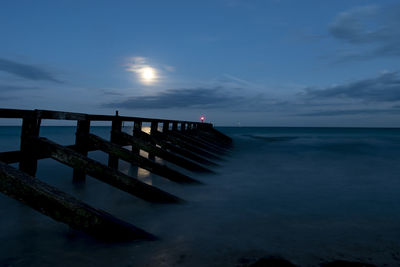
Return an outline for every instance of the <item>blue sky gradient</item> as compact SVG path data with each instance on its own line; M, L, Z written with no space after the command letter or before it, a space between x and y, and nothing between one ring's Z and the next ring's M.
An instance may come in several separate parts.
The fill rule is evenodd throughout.
M4 108L47 109L94 113L111 114L117 109L124 115L197 120L204 114L207 120L219 125L246 126L337 126L400 127L400 4L396 1L345 0L331 1L259 0L167 1L12 1L4 0L0 9L0 106ZM147 65L156 71L157 79L147 84L141 79L139 70Z

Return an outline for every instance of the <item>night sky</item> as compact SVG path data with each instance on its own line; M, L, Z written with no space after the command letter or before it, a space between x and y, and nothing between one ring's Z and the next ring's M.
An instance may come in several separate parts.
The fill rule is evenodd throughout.
M272 0L152 1L32 1L2 0L0 6L0 108L45 109L93 113L113 114L116 109L123 115L181 119L198 121L201 115L218 126L337 126L400 127L400 5L398 1L343 0L327 1ZM7 124L9 120L0 120L1 125Z

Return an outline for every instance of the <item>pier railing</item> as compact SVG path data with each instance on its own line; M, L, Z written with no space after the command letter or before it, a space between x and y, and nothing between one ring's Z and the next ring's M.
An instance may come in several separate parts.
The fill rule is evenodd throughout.
M129 176L118 170L118 161L121 159L176 183L184 183L201 184L201 182L170 167L155 161L156 156L175 165L193 172L212 173L211 167L218 166L216 162L227 152L231 145L231 139L213 128L212 124L200 122L121 116L117 113L112 116L44 110L0 109L0 118L17 118L22 119L20 150L0 152L0 191L59 221L98 237L115 240L126 239L154 239L153 235L128 223L119 220L106 212L93 208L82 202L35 178L38 159L51 158L74 169L73 180L83 182L87 174L101 181L146 201L162 203L179 203L183 200L160 189L142 182L135 177ZM42 120L72 120L77 122L75 143L68 146L63 146L39 135ZM90 124L94 121L111 121L111 133L109 141L90 133ZM88 157L88 151L99 150L109 154L107 166ZM123 122L132 123L133 131L129 134L122 131ZM145 133L142 129L143 123L150 123L150 133ZM19 170L7 165L11 163L19 163ZM145 157L140 154L140 150L146 151L149 155ZM132 146L131 150L124 148L124 146ZM158 131L160 123L163 131Z

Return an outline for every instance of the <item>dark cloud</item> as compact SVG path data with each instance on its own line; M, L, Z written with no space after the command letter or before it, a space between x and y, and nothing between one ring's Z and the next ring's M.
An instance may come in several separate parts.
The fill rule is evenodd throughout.
M165 109L188 108L198 108L219 109L223 109L235 111L255 111L266 110L268 106L273 100L266 100L263 95L243 96L237 95L237 88L233 89L229 89L219 86L220 87L204 88L199 88L189 89L185 88L181 89L170 89L152 96L143 96L133 97L120 101L102 104L102 107L113 108L142 109Z
M314 111L306 113L299 114L299 116L332 116L363 115L378 115L382 114L391 115L395 115L400 114L400 109L392 108L388 109L359 109L337 110L322 110Z
M310 88L305 89L305 91L302 95L308 98L315 99L343 99L360 100L368 102L391 102L400 101L400 77L398 72L388 72L374 78L361 80L341 85L338 85L327 88L320 89Z
M365 59L382 56L400 56L400 5L390 6L391 7L380 8L373 6L359 7L339 14L330 26L329 31L331 35L337 39L353 45L357 45L357 52L352 52L344 56L348 59ZM361 46L363 46L361 52L358 52Z
M241 97L231 96L220 87L216 87L214 88L179 89L171 89L153 96L142 96L134 97L118 102L104 104L103 107L115 107L131 109L159 109L182 108L220 108L241 103Z
M5 59L0 58L0 71L6 72L26 79L31 80L39 80L50 81L58 83L62 82L55 78L52 74L45 70L39 67L20 63L13 61Z

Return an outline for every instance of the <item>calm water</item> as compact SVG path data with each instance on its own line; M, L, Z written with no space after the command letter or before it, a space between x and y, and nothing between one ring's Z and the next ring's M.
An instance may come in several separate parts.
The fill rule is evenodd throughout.
M191 176L205 182L203 186L177 185L122 162L120 167L123 172L138 175L139 179L157 186L187 200L185 205L164 205L147 203L89 177L84 185L78 186L72 184L72 170L50 159L40 160L37 176L42 180L94 206L105 210L160 237L161 241L118 244L106 244L69 229L66 225L54 221L0 193L0 264L15 266L72 266L104 266L113 264L117 266L235 266L269 255L279 255L303 266L316 266L322 261L335 259L358 260L374 263L378 265L400 266L400 129L282 128L219 128L234 139L234 149L220 164L215 175L191 174ZM73 144L75 127L42 127L41 135L63 144ZM0 151L18 149L20 127L0 127ZM108 139L110 129L106 127L93 127L91 131ZM89 156L105 163L108 156L100 152L92 152Z

